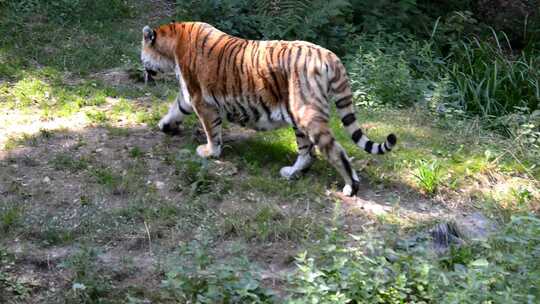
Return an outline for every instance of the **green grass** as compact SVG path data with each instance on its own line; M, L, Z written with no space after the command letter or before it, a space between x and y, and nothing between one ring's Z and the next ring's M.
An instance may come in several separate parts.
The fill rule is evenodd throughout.
M20 225L24 214L21 207L17 206L9 206L12 204L5 203L0 204L0 230L6 233Z
M65 171L76 172L84 170L88 168L90 160L85 158L78 158L73 156L66 153L60 153L55 156L52 160L53 167L57 170L61 170Z
M418 166L417 173L413 175L417 178L420 187L428 194L432 195L436 192L441 182L441 170L440 166L437 162L433 162L429 163L424 161L422 162L418 162Z

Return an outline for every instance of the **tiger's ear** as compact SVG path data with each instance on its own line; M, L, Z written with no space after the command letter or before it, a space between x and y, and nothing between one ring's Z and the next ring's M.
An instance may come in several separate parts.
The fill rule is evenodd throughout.
M147 25L143 28L143 33L144 41L148 43L153 43L156 37L156 34L154 30L152 29Z

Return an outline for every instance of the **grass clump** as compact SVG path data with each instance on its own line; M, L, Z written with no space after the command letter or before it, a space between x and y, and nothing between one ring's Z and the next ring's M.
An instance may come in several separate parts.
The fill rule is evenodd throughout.
M14 204L4 203L0 203L0 229L3 233L7 233L19 226L21 224L23 217L23 211L21 207Z
M82 303L101 303L108 298L113 289L110 277L101 271L98 265L98 253L94 248L83 248L72 256L62 266L69 269L74 272L74 277L72 281L71 291L65 295L68 302L75 301Z
M65 171L76 172L84 170L88 168L89 164L89 160L84 158L78 158L74 156L70 155L66 153L58 153L52 160L52 164L55 169Z
M456 87L458 94L458 102L465 111L480 115L484 117L499 116L514 112L518 109L523 107L531 111L539 109L540 95L540 76L539 71L540 61L539 57L523 53L511 57L505 52L504 43L498 35L494 33L493 37L494 43L473 38L463 41L460 51L453 54L452 61L447 67L448 72Z
M260 284L262 280L255 267L244 258L235 258L224 261L218 261L210 255L208 245L197 241L194 241L182 246L179 256L166 273L166 278L163 282L163 289L169 298L175 301L190 303L274 303L272 294Z
M417 173L413 175L417 180L420 187L426 194L431 195L435 194L439 187L441 183L441 168L440 164L436 161L426 162L428 161L419 161L418 164Z
M240 210L235 210L224 215L224 221L220 230L225 235L239 236L243 238L247 241L272 242L279 241L296 241L308 239L310 236L323 234L316 217L314 218L315 214L308 211L301 213L300 212L280 210L280 206L267 204L266 205L248 208L244 208Z

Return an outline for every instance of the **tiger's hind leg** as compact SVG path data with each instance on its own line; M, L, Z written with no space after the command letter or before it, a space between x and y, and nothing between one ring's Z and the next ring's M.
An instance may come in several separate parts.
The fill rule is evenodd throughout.
M345 151L340 144L336 141L329 128L328 122L319 120L316 122L310 122L307 127L306 130L310 140L325 156L332 165L336 168L338 172L343 178L345 182L345 185L343 189L343 193L348 196L353 196L358 192L359 186L359 179L356 172L355 172Z
M314 161L315 157L313 153L313 148L314 146L309 139L306 134L301 131L295 127L295 132L298 151L298 156L294 164L290 166L283 167L280 171L281 176L287 179L293 179L298 177L302 173L308 169Z

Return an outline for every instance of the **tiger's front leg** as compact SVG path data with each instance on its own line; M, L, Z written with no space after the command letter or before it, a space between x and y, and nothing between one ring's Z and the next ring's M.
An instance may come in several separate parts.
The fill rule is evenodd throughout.
M183 120L185 116L193 113L192 106L184 100L181 91L177 97L175 102L170 106L167 114L159 121L158 125L159 129L165 133L170 134L176 134L179 129L179 125Z
M204 158L215 157L219 157L221 153L222 143L222 120L218 109L203 102L202 98L195 98L193 102L194 109L203 127L207 140L207 144L198 146L196 151L198 155Z
M281 176L287 179L293 179L298 177L311 166L315 159L313 152L313 145L309 139L306 134L295 128L295 132L298 151L298 156L295 162L292 166L283 167L280 171Z

